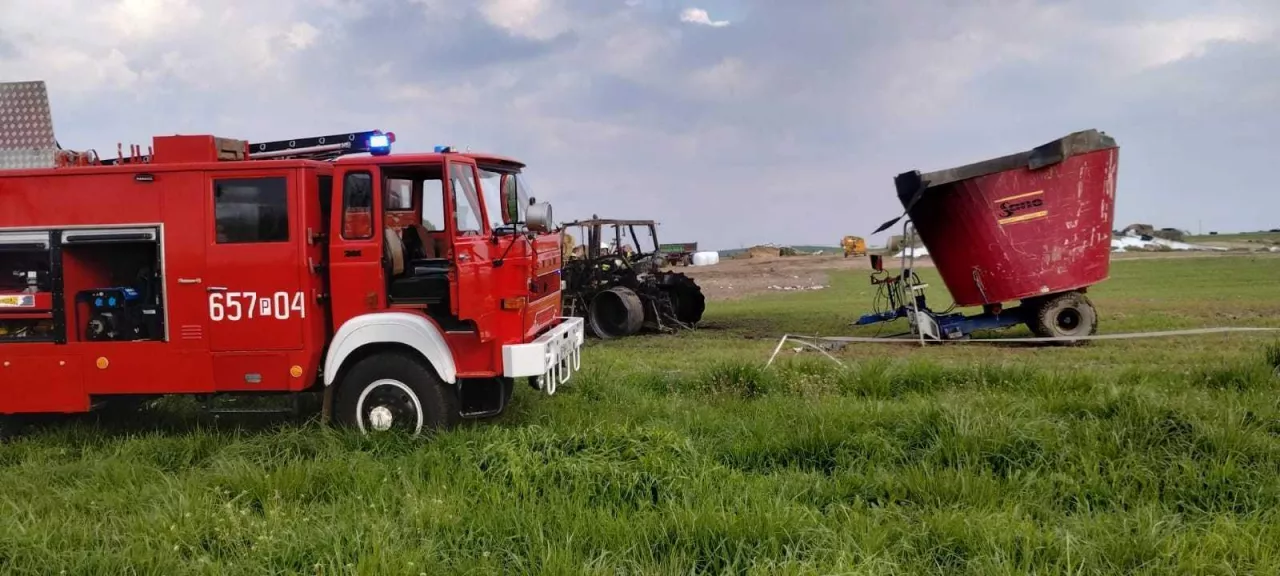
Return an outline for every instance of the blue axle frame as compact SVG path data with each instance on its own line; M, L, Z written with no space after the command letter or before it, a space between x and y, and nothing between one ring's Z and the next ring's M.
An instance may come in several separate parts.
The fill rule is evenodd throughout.
M952 340L968 338L974 331L1010 328L1025 323L1027 319L1024 309L1020 306L1004 310L998 313L984 312L970 317L960 313L937 314L924 305L924 297L920 295L917 299L917 308L935 321L943 338ZM902 318L908 318L911 310L905 305L890 311L863 315L854 323L859 326L892 321Z
M903 224L903 247L901 273L891 277L882 264L882 256L871 255L872 272L871 283L878 286L881 296L887 296L889 310L862 315L853 325L859 326L892 321L902 318L911 318L913 310L923 315L937 327L937 338L944 340L967 339L974 331L1010 328L1031 321L1036 313L1034 306L1022 305L1003 310L999 304L985 306L982 313L970 316L959 313L938 313L928 307L924 291L927 286L913 271L915 252L915 231L914 227L908 219ZM920 335L933 332L932 327L925 331L913 321L912 333ZM889 221L881 230L895 222Z

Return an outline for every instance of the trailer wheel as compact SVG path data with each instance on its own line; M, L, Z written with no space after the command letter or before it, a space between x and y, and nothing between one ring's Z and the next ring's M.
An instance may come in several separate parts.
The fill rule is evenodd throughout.
M645 312L644 307L638 295L629 288L617 286L599 293L591 300L588 311L588 324L593 334L602 339L608 339L631 335L639 331L643 324Z
M1073 291L1049 297L1039 302L1036 306L1034 315L1028 323L1032 331L1039 337L1049 338L1078 337L1090 336L1096 333L1098 321L1096 310L1088 297L1082 293ZM1067 345L1079 345L1085 341L1061 342Z
M334 406L334 418L343 425L353 427L365 434L388 431L417 435L425 430L439 430L453 428L461 419L460 404L456 389L443 382L427 367L418 360L401 353L380 353L359 360L338 384Z

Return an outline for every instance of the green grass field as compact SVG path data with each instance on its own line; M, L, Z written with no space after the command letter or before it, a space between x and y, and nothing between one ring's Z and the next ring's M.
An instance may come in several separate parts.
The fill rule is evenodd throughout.
M847 324L871 306L872 292L862 274L835 275L830 290L710 304L705 328L693 333L590 344L579 379L551 399L519 387L515 404L501 417L427 439L361 438L310 423L269 421L241 427L195 418L178 403L141 418L49 424L0 447L0 574L722 574L1275 574L1280 566L1280 337L1254 334L1101 342L1070 350L967 344L923 348L900 344L854 344L836 353L843 367L817 353L786 351L769 371L761 368L782 333L873 334ZM1223 256L1116 261L1112 279L1091 291L1105 333L1207 326L1280 326L1280 257ZM948 304L942 285L928 274L936 306Z
M1188 237L1187 242L1239 242L1256 243L1265 245L1272 244L1280 244L1280 232L1262 231L1257 232L1233 233L1228 233L1212 235L1195 235Z

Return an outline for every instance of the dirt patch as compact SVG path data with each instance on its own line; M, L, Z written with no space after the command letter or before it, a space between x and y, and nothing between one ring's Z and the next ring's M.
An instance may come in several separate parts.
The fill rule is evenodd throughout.
M696 280L710 300L729 300L770 292L793 292L820 289L824 289L829 286L829 271L870 270L868 257L852 257L846 258L842 255L795 256L785 257L762 255L757 257L725 259L714 266L679 268ZM933 266L928 259L919 259L916 264L922 267Z
M794 292L829 288L829 273L833 271L870 270L870 263L866 256L845 258L842 254L809 256L780 256L763 254L755 257L722 259L719 264L703 267L678 267L672 269L685 273L696 280L709 300L732 300L765 293ZM1171 251L1167 252L1133 252L1111 253L1112 261L1123 260L1179 258L1210 258L1234 255L1239 256L1242 252L1209 252ZM901 262L898 258L886 257L884 266L895 271ZM928 257L916 258L916 266L922 268L934 267L932 262ZM1255 254L1249 255L1268 256L1273 254Z
M763 259L776 258L780 257L780 250L778 247L762 246L755 246L748 249L745 254L748 258L755 259Z

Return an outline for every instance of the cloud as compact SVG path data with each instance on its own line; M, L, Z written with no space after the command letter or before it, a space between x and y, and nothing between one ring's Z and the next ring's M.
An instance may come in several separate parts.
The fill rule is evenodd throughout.
M35 3L27 0L0 6L0 21L5 22L19 50L0 64L4 76L41 77L54 84L62 95L93 98L115 91L140 93L161 88L170 81L210 90L224 82L285 80L298 68L290 53L304 48L322 33L316 24L310 23L303 5L285 1L266 7L248 1L202 2L195 0L121 0L114 2L88 2L81 0L50 0L34 10ZM312 13L324 17L323 9Z
M321 32L316 27L307 22L303 21L292 24L285 36L288 45L295 50L304 50L312 46Z
M1280 4L1265 0L1200 3L1111 3L1100 0L959 3L923 10L915 4L880 0L812 3L804 10L767 0L708 0L673 17L673 3L664 1L534 0L289 0L11 0L0 4L0 78L48 81L59 139L64 145L113 151L116 142L147 144L153 134L204 132L259 141L376 128L396 131L400 150L452 144L514 155L528 162L530 182L564 219L597 214L658 218L666 238L721 248L756 242L832 243L845 234L864 234L900 210L891 187L894 174L940 168L1022 150L1081 128L1096 127L1114 134L1122 145L1118 220L1226 229L1275 228L1280 205L1265 174L1241 166L1268 165L1269 135L1280 129L1280 70Z
M572 17L559 5L549 0L483 0L480 4L480 11L488 22L506 31L510 34L535 40L549 40L565 32L573 23Z
M689 84L695 94L706 98L718 100L731 100L744 97L748 91L756 89L760 86L758 82L759 77L752 73L747 64L739 58L731 57L725 57L714 65L696 70L691 74Z
M1203 57L1213 45L1236 43L1259 43L1271 39L1273 31L1267 23L1243 16L1202 16L1181 18L1165 21L1144 23L1122 27L1112 32L1112 39L1116 44L1117 54L1126 54L1131 64L1143 69L1163 66L1189 58Z
M707 11L699 8L687 8L681 12L680 19L682 22L713 27L725 27L731 23L727 20L722 20L712 21Z

